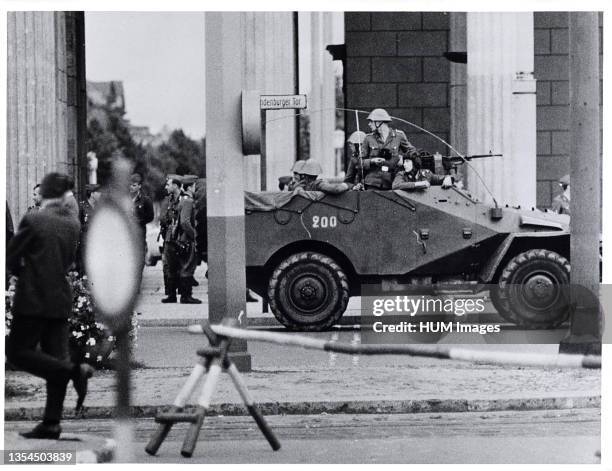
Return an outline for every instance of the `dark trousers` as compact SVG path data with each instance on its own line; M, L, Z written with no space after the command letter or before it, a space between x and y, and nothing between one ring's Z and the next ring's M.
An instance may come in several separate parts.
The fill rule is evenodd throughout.
M8 360L15 366L34 375L46 379L46 402L44 416L44 421L60 422L68 382L71 378L74 366L69 359L69 331L67 319L51 319L16 315L13 319L6 347ZM36 348L40 344L40 351Z
M195 243L191 242L189 253L185 253L180 256L180 261L181 265L180 270L179 292L182 296L186 296L188 297L192 295L192 281L198 262L198 257L195 248Z
M181 265L181 259L176 249L176 245L171 242L164 244L162 259L164 273L165 287L166 295L175 297L176 295L177 289L179 289Z

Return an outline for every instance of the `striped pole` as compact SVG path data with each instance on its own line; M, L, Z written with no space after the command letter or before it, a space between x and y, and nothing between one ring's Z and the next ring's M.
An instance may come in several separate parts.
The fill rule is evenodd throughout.
M280 345L291 346L355 355L404 355L417 356L505 365L550 367L551 368L578 368L601 369L601 357L590 355L559 355L528 353L496 352L473 350L436 345L372 344L352 344L273 332L254 331L219 325L213 325L212 330L220 336L272 343Z

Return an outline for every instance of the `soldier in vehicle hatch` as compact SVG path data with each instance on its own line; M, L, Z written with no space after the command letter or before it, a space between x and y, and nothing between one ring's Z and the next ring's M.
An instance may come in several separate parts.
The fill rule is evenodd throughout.
M348 164L344 180L344 182L353 187L360 181L362 180L363 170L360 165L363 154L363 144L366 137L366 133L362 131L356 131L351 134L347 140L349 151L351 154Z
M402 190L409 191L429 188L430 185L441 185L443 189L452 186L453 182L451 175L439 175L435 174L429 170L421 168L421 162L420 157L416 156L411 158L404 158L403 166L404 168L402 171L398 172L393 181L392 190Z
M416 152L416 148L409 142L404 132L390 127L391 117L384 109L376 108L368 116L368 124L372 132L366 136L362 146L363 158L359 160L363 168L364 177L362 183L365 189L390 190L394 176L402 156L408 156ZM356 174L360 176L360 168Z
M295 187L295 191L320 191L329 194L340 194L349 190L349 185L346 183L331 183L317 177L322 173L322 169L318 162L312 159L307 159L299 170L299 180Z
M564 192L554 198L552 202L552 211L553 211L559 214L565 214L570 215L570 179L569 175L565 175L559 179L559 184Z

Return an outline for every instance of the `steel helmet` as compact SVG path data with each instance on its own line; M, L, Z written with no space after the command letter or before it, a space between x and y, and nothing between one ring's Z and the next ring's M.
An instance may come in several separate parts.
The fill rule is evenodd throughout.
M301 170L304 165L305 161L306 160L297 160L293 165L291 171L293 173L301 173Z
M368 115L367 120L371 121L380 122L390 122L391 118L387 111L381 108L377 108L377 109L372 110L372 112Z
M559 183L562 185L566 186L570 185L570 178L569 174L566 174L559 179Z
M319 176L322 172L322 168L318 162L312 159L307 159L304 163L302 167L298 173L310 176Z
M347 141L348 143L355 144L359 144L363 143L366 137L366 133L362 131L354 131L350 136Z

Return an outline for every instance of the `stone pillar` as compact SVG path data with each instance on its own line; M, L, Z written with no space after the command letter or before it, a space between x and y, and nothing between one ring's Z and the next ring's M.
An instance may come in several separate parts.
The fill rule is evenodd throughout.
M534 46L533 13L469 13L467 15L467 46L468 56L467 79L468 154L502 153L503 157L477 161L472 164L484 180L484 184L470 171L470 191L481 200L492 202L492 197L484 186L490 189L498 203L531 208L536 205L536 88L533 73Z
M467 64L451 62L450 67L450 104L451 112L450 135L450 144L461 153L466 153L468 148L467 141ZM463 52L467 50L466 12L451 12L450 17L449 52ZM465 175L465 169L459 167L460 172ZM469 186L469 182L463 182Z
M256 90L266 94L293 94L297 83L295 64L297 59L294 47L294 28L292 12L246 12L245 17L244 72L245 86L246 90ZM267 112L266 178L268 190L273 191L277 188L278 176L287 175L295 159L296 149L296 120L294 110L275 110ZM245 157L244 175L246 191L259 191L260 183L259 155Z
M322 39L323 39L319 53L322 69L321 86L321 143L322 151L320 163L323 169L323 175L327 177L335 176L341 169L336 169L336 164L334 144L335 118L335 81L333 61L332 55L325 50L326 46L332 44L333 36L333 12L323 12L323 18Z
M450 135L450 144L461 153L466 153L468 148L467 141L467 64L451 62L450 67L450 104L451 112ZM449 51L454 52L462 52L467 50L467 26L466 13L462 12L452 12L450 16ZM459 177L463 179L464 183L468 186L466 170L459 166Z
M569 334L560 345L560 352L601 354L600 312L598 299L600 290L599 279L599 247L601 227L601 189L602 167L600 143L600 119L599 98L600 94L599 65L599 22L597 12L570 12L569 16L570 126L570 158L571 194L570 247L571 269L570 277L572 302L576 309L572 314Z
M242 327L247 327L245 291L245 251L243 162L241 130L241 98L244 87L244 47L245 13L235 12L227 13L207 12L205 36L206 47L206 145L208 242L209 288L209 319L211 323L218 323L225 318L240 318ZM230 354L240 371L251 371L251 361L246 342L234 340L231 345ZM228 30L236 34L227 34Z
M83 174L78 170L86 166L83 143L84 135L82 128L86 111L82 93L85 89L83 35L84 21L83 12L58 12L25 11L7 13L7 174L7 200L14 220L18 222L31 202L32 187L49 171L63 171L74 177L78 185Z
M323 108L322 97L322 82L323 78L322 69L321 58L323 54L322 27L322 12L311 12L311 74L311 87L308 106L309 113L310 133L310 158L315 159L321 164L323 160L322 133L322 115L320 110Z

